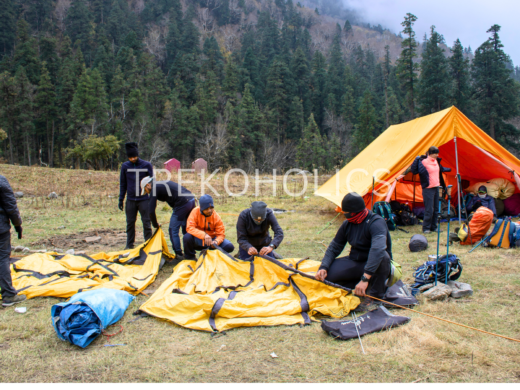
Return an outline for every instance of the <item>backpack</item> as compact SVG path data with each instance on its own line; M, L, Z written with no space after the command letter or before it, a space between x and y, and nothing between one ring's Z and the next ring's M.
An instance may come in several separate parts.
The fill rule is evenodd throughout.
M412 226L418 224L418 218L413 213L408 204L402 204L396 201L391 201L390 204L391 209L395 216L394 221L396 225L403 226Z
M391 231L395 231L396 229L395 217L392 213L391 207L390 207L389 203L384 201L379 201L381 202L376 202L373 206L372 212L381 216L386 222L389 230Z
M448 203L445 199L441 199L441 219L447 219L448 217ZM458 214L452 202L450 205L450 218L455 218ZM437 212L438 210L438 205L435 205Z
M443 283L446 281L446 272L448 275L448 280L457 280L461 275L463 268L459 258L455 254L450 254L448 257L445 255L439 257L438 267L435 260L426 262L415 270L413 274L415 281L413 288L417 288L421 286L435 282L436 266L437 268L437 281Z
M517 225L511 221L511 217L502 219L498 219L491 233L486 237L484 241L484 245L491 247L506 248L513 248L520 244L520 240L517 245L517 238L518 234L517 230L519 230Z

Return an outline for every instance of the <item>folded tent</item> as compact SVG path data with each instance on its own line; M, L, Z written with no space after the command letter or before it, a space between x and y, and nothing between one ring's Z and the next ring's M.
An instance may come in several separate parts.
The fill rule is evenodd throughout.
M483 182L496 178L503 178L515 184L516 193L520 192L520 161L467 118L460 110L453 106L448 109L401 124L391 126L351 161L317 190L314 195L322 196L340 207L342 198L349 192L356 192L364 196L367 207L372 207L372 187L375 180L373 202L396 200L402 203L422 203L422 191L418 175L403 174L417 156L424 154L431 145L439 148L443 166L453 170L443 175L448 185L453 184L453 204L458 205L458 197L457 172L463 180L467 180L472 184Z

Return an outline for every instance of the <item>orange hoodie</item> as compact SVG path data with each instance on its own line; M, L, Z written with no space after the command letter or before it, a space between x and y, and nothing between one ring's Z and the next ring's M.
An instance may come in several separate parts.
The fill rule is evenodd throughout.
M225 228L223 222L217 212L213 210L213 214L209 217L207 217L200 212L200 207L196 207L191 212L187 221L186 232L197 238L204 240L206 233L213 239L216 239L217 243L220 245L225 238Z

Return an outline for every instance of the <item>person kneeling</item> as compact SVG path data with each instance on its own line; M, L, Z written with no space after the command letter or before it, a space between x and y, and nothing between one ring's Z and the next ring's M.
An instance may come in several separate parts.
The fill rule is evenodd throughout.
M275 259L275 253L272 251L279 246L283 239L283 231L279 224L273 211L267 208L267 204L261 201L256 201L251 203L251 208L242 211L239 216L237 223L237 239L239 246L239 259L246 260L255 255L264 255ZM269 233L269 228L273 228L274 236L273 240Z
M229 253L234 252L234 246L229 240L225 239L225 228L223 222L218 214L214 209L213 198L209 195L203 195L199 200L200 206L193 209L188 217L186 229L188 233L183 236L185 259L190 260L196 260L195 255L197 250L201 250L217 246Z
M386 283L391 271L391 238L385 220L380 216L366 209L363 198L355 192L346 195L342 201L342 209L347 220L342 224L333 240L328 247L319 269L315 276L317 280L331 282L349 288L355 288L354 294L363 298L367 294L380 299L384 297L387 288ZM354 311L367 311L373 309L375 302L367 297ZM338 258L348 242L351 246L349 256Z

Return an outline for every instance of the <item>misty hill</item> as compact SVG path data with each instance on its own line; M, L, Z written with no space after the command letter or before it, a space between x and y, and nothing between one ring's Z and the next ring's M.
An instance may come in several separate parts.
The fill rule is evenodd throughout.
M327 2L313 8L318 0L307 0L296 4L289 0L30 0L0 0L0 158L11 163L34 165L91 167L99 169L115 168L124 157L122 142L138 141L142 157L158 164L171 157L179 159L185 166L199 156L209 161L211 167L240 167L247 170L297 167L330 170L347 162L390 125L433 112L455 104L503 144L515 150L518 139L513 119L519 108L509 70L503 69L508 57L500 49L497 27L492 51L486 43L473 63L497 63L492 77L500 77L487 86L487 76L470 67L467 51L458 43L451 53L435 30L423 43L412 37L413 49L407 56L400 46L411 33L397 36L381 26L371 26L349 10L342 9L334 16L336 2ZM493 108L479 93L487 88L499 88L490 92L507 109Z

